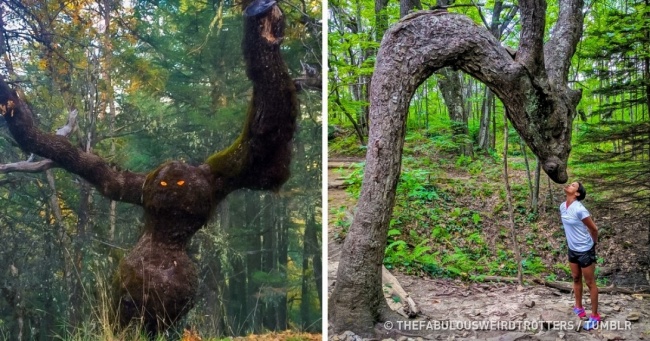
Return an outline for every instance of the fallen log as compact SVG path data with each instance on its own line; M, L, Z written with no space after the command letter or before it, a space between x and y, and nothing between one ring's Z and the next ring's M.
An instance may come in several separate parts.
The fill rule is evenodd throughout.
M636 290L614 286L616 285L610 285L612 286L598 288L599 293L616 294L638 295L642 297L650 297L650 290L646 289ZM541 279L536 278L532 281L538 284L543 285L557 289L562 291L569 292L573 291L573 285L572 283L552 281L548 281Z
M402 287L394 276L382 265L382 282L384 295L390 308L405 317L410 318L416 317L419 312L419 309L412 298L410 296Z
M612 285L607 287L599 287L599 293L615 294L618 293L620 294L635 295L642 297L650 297L650 289L645 289L635 290ZM573 284L568 282L548 281L539 278L535 278L531 281L537 284L557 289L565 292L569 292L573 291ZM513 277L493 276L478 276L474 278L478 281L491 282L517 282L517 278Z
M516 282L519 280L515 277L494 276L477 276L474 278L478 281L489 282Z

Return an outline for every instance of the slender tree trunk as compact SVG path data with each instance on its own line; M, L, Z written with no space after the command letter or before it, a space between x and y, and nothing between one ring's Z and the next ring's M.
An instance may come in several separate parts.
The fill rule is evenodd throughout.
M532 201L532 205L533 213L537 213L538 212L539 200L540 182L541 168L541 163L540 163L538 158L536 156L536 162L535 177L533 189Z
M306 237L308 242L310 246L310 252L312 259L314 274L314 279L317 290L318 297L319 303L319 310L321 310L322 304L322 265L321 261L322 253L320 238L318 238L318 229L320 228L320 224L317 224L314 216L315 212L311 211L308 217L308 224L310 232Z
M249 309L247 319L249 321L250 331L257 334L261 331L261 325L262 315L261 317L260 287L259 282L254 280L255 274L261 270L261 226L260 211L261 213L260 194L256 192L247 192L245 196L246 204L246 212L245 216L249 218L256 218L247 223L246 236L247 234L245 251L246 253L246 262L248 289L248 305Z
M320 311L320 304L322 297L321 291L322 285L321 279L320 250L317 234L318 224L316 224L314 216L313 205L309 205L310 208L306 210L306 221L303 246L303 277L302 286L301 315L303 319L303 328L314 328L314 321L308 318L311 312L310 303L310 277L314 279L318 294L319 304L318 310ZM307 276L310 261L313 269L313 276Z
M365 142L364 138L367 134L363 131L361 125L357 124L356 120L346 109L341 102L339 93L338 88L335 88L334 93L336 96L334 100L335 100L335 102L343 112L348 119L349 119L352 124L354 128L360 143L363 146L365 146Z
M279 212L278 227L278 268L279 272L284 279L287 275L288 255L288 224L285 217L287 217L286 207L286 203L283 199L278 205ZM287 321L287 296L285 291L280 297L276 313L277 319L277 325L279 330L285 330L288 328Z
M470 157L473 153L472 143L467 138L469 134L468 124L468 120L465 96L463 94L462 76L459 71L455 71L448 67L440 69L437 73L438 75L438 86L446 105L451 122L453 135L458 138L459 137L463 139L460 143L460 154ZM450 0L437 0L437 6L446 6L450 4ZM403 17L408 12L401 11ZM410 0L400 0L407 3Z
M497 114L496 107L496 99L492 96L491 100L491 104L492 110L491 108L492 114L491 116L492 120L492 130L490 146L491 149L496 149L496 135L497 131L496 118Z
M270 194L266 194L263 203L265 227L262 237L263 239L262 247L263 247L262 271L266 273L272 273L276 270L277 256L275 252L277 249L276 245L277 241L277 226L276 219L274 215L276 205ZM268 330L278 330L275 317L276 306L275 305L275 301L268 303L265 307L263 316L264 322L264 328Z
M103 73L105 84L104 95L105 93L105 99L109 109L109 134L113 134L115 130L115 124L116 112L114 100L114 95L111 72L112 68L112 57L113 51L111 35L111 12L113 8L113 0L103 0L104 2L103 6L104 22L105 29L103 37L103 56L104 60ZM115 236L116 214L116 201L111 200L109 210L109 240L113 241ZM110 147L111 156L114 156L116 151L115 146L115 140L111 138Z
M385 32L388 27L388 16L384 8L388 5L388 0L375 0L375 21L376 31L375 42L381 42Z
M491 109L491 104L493 95L489 88L485 86L485 95L483 98L481 115L479 129L478 146L480 149L487 150L490 148L490 133Z
M463 94L462 84L461 80L462 76L460 72L451 69L447 67L438 71L438 83L440 91L447 107L452 126L452 131L454 136L463 140L460 143L460 154L467 156L471 156L473 150L471 141L467 141L469 133L467 111Z
M307 243L303 241L303 254L301 278L301 291L300 312L301 330L306 330L310 323L309 316L309 311L310 295L308 282L309 257L307 256L309 252L309 247Z
M531 211L535 209L533 209L534 201L534 194L532 177L531 173L527 154L525 145L522 138L519 139L519 144L521 152L524 158L526 168L528 187L529 185L529 195L530 199Z
M73 254L73 268L71 276L72 290L70 293L70 310L69 325L70 331L79 326L84 317L84 290L83 286L85 250L87 246L87 240L90 217L90 209L91 187L86 181L80 179L80 190L79 188L80 198L79 207L77 212L78 218L76 235L74 239Z
M231 258L231 264L232 274L229 279L228 294L229 304L228 315L229 325L235 335L245 335L249 330L249 324L248 315L250 311L248 304L248 296L249 294L247 282L247 275L245 257L245 248L240 254ZM230 214L230 224L229 228L230 234L234 233L241 236L238 230L245 226L246 207L248 203L245 199L245 194L242 193L234 199L237 203L235 206L233 201L229 206ZM249 236L242 236L240 240L245 240ZM242 244L246 245L246 241Z
M404 17L412 11L417 10L421 10L422 6L420 0L400 0L400 18Z
M515 261L517 262L517 277L519 285L523 285L522 272L522 265L521 256L517 239L516 227L514 219L514 211L512 201L512 194L509 182L508 167L508 121L506 116L504 113L504 150L503 154L504 160L503 159L504 168L503 172L504 180L504 184L506 192L506 197L509 215L510 229L511 240L513 244L513 249L515 257Z

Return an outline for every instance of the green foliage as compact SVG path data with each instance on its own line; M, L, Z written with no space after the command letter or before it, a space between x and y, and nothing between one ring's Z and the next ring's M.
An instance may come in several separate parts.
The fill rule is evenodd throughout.
M546 267L541 258L536 256L532 256L527 258L522 259L523 274L538 275L546 271Z
M570 276L571 276L571 271L569 265L568 265L565 263L557 263L553 265L553 268L564 272L565 275Z
M358 136L352 134L347 136L333 139L328 145L328 152L330 155L353 156L364 156L367 148L359 144Z
M408 199L412 200L416 203L429 202L439 198L434 185L426 183L430 181L430 172L423 170L404 170L401 175L398 185L398 192L405 194Z
M360 194L361 186L363 178L363 173L365 165L365 161L360 163L357 163L351 166L353 169L352 171L347 173L344 177L344 182L346 186L346 192L350 194L353 198L358 198Z
M337 208L332 208L331 211L334 215L334 219L333 224L337 228L335 234L335 239L343 239L352 223L349 218L348 213L347 207L341 206Z

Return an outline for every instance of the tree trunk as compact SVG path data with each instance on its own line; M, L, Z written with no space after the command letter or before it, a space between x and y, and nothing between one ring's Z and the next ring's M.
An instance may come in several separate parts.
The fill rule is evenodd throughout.
M448 67L438 71L438 86L447 107L452 127L452 132L455 137L463 139L459 143L461 155L472 156L472 143L467 141L469 136L467 109L465 105L465 99L462 90L461 76L460 72L454 71Z
M469 134L468 123L468 112L465 103L466 101L463 95L462 82L462 76L459 72L448 67L440 69L437 73L438 75L438 86L448 110L448 112L451 122L453 136L462 138L464 140L460 142L460 154L467 156L471 156L473 150L471 142L466 141ZM441 7L450 5L450 0L438 0L437 5ZM403 17L405 13L400 16Z
M517 238L514 216L514 211L512 201L512 194L509 182L508 167L508 122L505 114L504 116L504 150L503 157L504 169L503 173L504 179L504 184L506 192L506 198L507 202L510 226L510 230L511 240L513 244L513 248L515 259L517 263L517 278L519 286L523 285L521 255Z
M567 182L566 165L570 148L571 127L581 93L567 88L567 78L569 63L582 32L582 0L560 2L560 14L552 35L544 48L545 2L541 0L520 0L522 29L520 48L514 60L493 35L464 16L443 11L424 11L408 15L386 32L378 54L370 95L370 130L364 178L356 213L343 247L337 275L337 282L330 300L329 318L336 332L351 330L362 336L372 336L374 323L390 317L381 289L381 269L387 238L387 231L394 203L396 187L400 172L406 117L410 101L416 88L434 72L443 67L450 66L461 69L487 85L503 102L510 120L532 150L542 161L545 172L556 182Z
M277 206L279 212L278 217L278 262L277 269L283 278L287 278L288 252L288 224L286 220L286 203L283 199ZM280 297L276 313L276 320L277 330L286 330L288 326L287 323L287 296L286 291L280 295Z
M276 252L277 230L276 218L274 214L276 204L271 200L271 196L267 194L264 198L263 203L263 218L265 222L265 228L262 236L263 240L262 245L263 250L262 271L266 273L272 273L276 270L277 258ZM277 330L276 320L274 314L276 310L275 300L267 303L263 312L263 324L265 329L270 330Z
M248 333L250 324L248 317L249 312L248 297L249 294L247 282L246 260L246 250L240 248L239 254L231 258L231 264L232 274L229 280L228 289L229 293L228 297L229 301L228 308L228 324L234 333L234 335L244 335ZM234 234L239 235L243 245L246 247L249 236L241 236L242 227L247 227L244 217L246 216L246 207L248 203L245 199L245 193L240 193L229 205L230 226L228 228L230 236ZM248 231L244 228L243 230Z
M538 158L536 158L535 180L534 180L532 204L533 213L537 214L538 210L539 202L540 182L541 168L541 163L540 163Z
M321 279L322 279L320 260L321 254L317 234L317 230L320 226L315 221L313 209L311 204L306 212L306 222L303 243L303 271L301 305L301 315L303 323L303 329L307 328L307 330L315 328L314 322L309 318L311 314L310 303L310 298L311 292L309 283L311 279L308 277L313 277L317 289L319 304L318 310L320 311L320 303L322 299L322 295L321 291L322 285ZM308 269L310 261L313 269L313 276L308 276Z
M410 12L414 10L421 10L422 6L420 0L400 0L400 18L404 17L405 16Z
M73 269L70 275L72 286L70 293L69 322L70 331L75 330L83 320L84 316L84 299L83 295L84 291L83 285L84 269L85 247L88 233L90 214L90 209L91 187L87 182L81 180L79 192L80 192L79 207L77 213L78 217L77 228L77 232L74 238Z
M487 150L490 148L490 143L491 139L490 135L491 109L491 104L493 100L493 94L488 87L485 87L485 95L483 100L481 116L480 121L478 142L478 146L480 149Z
M115 130L116 109L115 108L111 71L113 67L112 64L112 59L113 49L111 35L111 12L113 8L113 0L104 0L103 8L104 12L104 23L105 29L103 37L103 56L104 60L103 71L103 75L105 82L105 88L103 92L105 95L105 100L108 105L109 111L109 134L113 134ZM115 236L116 216L116 201L111 199L109 210L109 240L113 241ZM115 144L115 140L111 138L110 147L111 156L114 156L116 151Z
M524 158L526 170L527 177L527 181L529 188L529 195L530 199L531 211L535 209L533 208L534 204L534 197L533 182L530 169L526 148L522 139L520 137L519 142L519 144L522 155Z
M385 9L388 3L388 0L375 0L375 23L376 31L375 42L381 42L383 36L385 32L388 27L388 16Z
M300 314L301 330L306 330L310 323L309 318L309 308L310 294L309 290L308 279L309 257L307 256L309 252L309 247L307 243L303 241L303 257L302 261L301 282L301 291L300 310Z
M261 220L259 214L261 210L260 199L260 193L254 192L247 192L245 196L246 205L245 216L252 220L247 222L246 235L246 246L244 249L246 256L246 265L248 288L248 304L249 310L246 318L249 322L249 331L258 334L262 329L261 317L260 288L259 282L253 279L256 273L261 270Z
M322 262L321 264L322 252L320 239L318 236L318 230L322 226L315 221L315 212L310 212L307 218L307 228L309 228L309 234L306 233L306 240L304 241L310 245L310 255L312 259L313 268L315 285L317 289L319 304L319 311L322 307Z

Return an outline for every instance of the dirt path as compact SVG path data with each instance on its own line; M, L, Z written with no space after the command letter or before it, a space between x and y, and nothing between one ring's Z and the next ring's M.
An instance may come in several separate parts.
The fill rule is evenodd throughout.
M386 330L386 335L403 341L411 339L456 340L578 340L582 341L603 340L650 340L650 297L601 294L599 298L601 315L609 328L591 331L575 330L580 321L572 314L573 295L542 286L532 285L521 288L514 284L496 283L468 283L457 280L437 279L404 275L398 272L393 272L402 286L411 296L419 306L421 313L417 320L396 321L399 325L393 325L393 332L397 327L401 330L399 338ZM333 224L343 216L352 219L354 200L344 191L340 169L347 169L353 160L331 160L328 172L328 201L329 205L328 250L328 293L334 288L344 228ZM350 332L339 335L333 335L330 330L330 341L356 341L362 339ZM542 326L541 321L556 321ZM387 329L380 325L377 330Z

